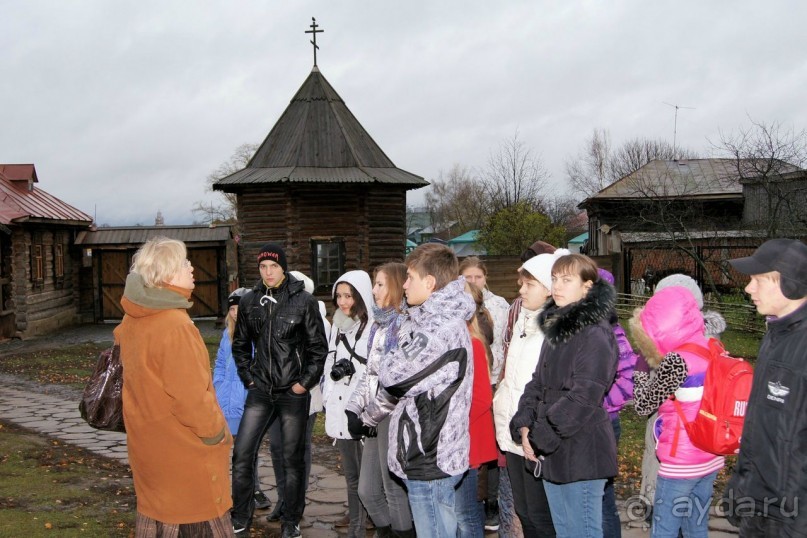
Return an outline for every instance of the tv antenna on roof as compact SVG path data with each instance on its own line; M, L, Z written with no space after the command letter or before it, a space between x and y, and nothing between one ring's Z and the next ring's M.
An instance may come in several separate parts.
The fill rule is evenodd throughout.
M694 110L695 107L682 106L680 105L664 102L662 103L675 108L675 112L674 121L674 128L673 151L673 160L677 160L676 149L677 125L677 117L679 109L690 109Z

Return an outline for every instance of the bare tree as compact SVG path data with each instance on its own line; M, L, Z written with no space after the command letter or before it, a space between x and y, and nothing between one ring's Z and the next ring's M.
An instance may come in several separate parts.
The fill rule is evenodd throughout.
M558 195L558 196L543 199L540 204L539 211L548 217L553 225L560 226L564 228L567 232L575 232L582 233L587 226L584 212L577 208L579 200L571 196L565 195Z
M232 222L236 220L237 197L236 193L225 193L218 191L213 191L213 184L219 180L233 173L245 168L259 146L257 144L245 143L236 148L233 154L206 178L206 191L217 192L223 197L223 201L219 203L199 201L195 202L191 212L200 217L205 223L220 222Z
M440 172L438 179L432 181L429 191L426 195L426 204L436 231L455 225L463 232L479 228L487 212L483 200L481 183L474 177L468 168L459 164L454 164L447 173Z
M484 190L490 204L490 209L494 212L523 202L533 206L538 204L548 179L548 173L538 156L520 140L517 130L511 139L506 140L501 143L497 151L491 153L487 165L482 173Z
M208 202L202 201L196 201L191 209L196 218L194 224L229 223L236 221L235 207L225 203Z
M766 237L771 238L803 233L807 226L807 178L802 170L807 162L807 131L784 127L778 122L765 123L751 119L751 126L739 129L736 133L720 133L720 142L712 144L718 152L728 156L734 160L738 177L743 186L745 198L745 219L747 224L764 231Z
M594 195L612 182L609 166L609 162L611 154L610 145L610 135L606 130L595 128L591 137L576 158L566 161L565 166L570 185L574 191L588 197Z
M576 157L566 161L566 171L569 182L574 191L586 197L592 196L607 186L637 170L655 159L668 160L677 159L692 159L698 157L694 151L684 148L676 149L666 141L658 139L636 138L627 141L613 150L608 130L594 128L591 138L586 141L584 147Z
M608 163L610 177L612 182L628 175L654 160L682 160L698 158L696 152L683 148L675 148L667 141L660 139L634 138L623 143L609 156Z

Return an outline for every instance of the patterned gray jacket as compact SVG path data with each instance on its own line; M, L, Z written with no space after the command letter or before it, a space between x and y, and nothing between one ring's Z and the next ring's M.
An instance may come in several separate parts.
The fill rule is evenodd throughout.
M402 478L425 481L459 475L467 470L469 462L469 416L473 375L472 345L466 322L475 312L475 302L464 290L465 280L461 277L433 293L422 305L408 309L409 319L404 322L399 333L399 347L382 358L379 373L380 391L388 396L390 401L398 400L390 420L388 462L390 470Z

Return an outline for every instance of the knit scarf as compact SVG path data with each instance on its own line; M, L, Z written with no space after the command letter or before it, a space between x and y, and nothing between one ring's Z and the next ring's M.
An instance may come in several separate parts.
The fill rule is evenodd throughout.
M369 334L368 343L368 349L372 348L373 343L376 332L379 327L388 327L387 336L384 347L384 354L388 353L398 345L398 335L400 327L405 315L397 310L392 306L381 308L374 304L372 307L375 321ZM402 303L401 308L405 305Z

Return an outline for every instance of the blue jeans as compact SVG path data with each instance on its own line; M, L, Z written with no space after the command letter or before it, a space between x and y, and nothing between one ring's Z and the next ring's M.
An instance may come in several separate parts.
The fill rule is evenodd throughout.
M483 538L484 534L484 505L477 499L478 473L478 469L469 469L460 482L455 493L455 510L458 528L457 535L458 538Z
M233 501L232 518L234 524L251 525L254 508L253 498L257 483L257 478L254 473L254 466L260 444L267 430L275 420L280 421L283 450L283 460L286 466L286 476L283 521L297 524L301 520L305 499L305 463L304 458L310 396L308 392L301 395L294 394L291 390L278 394L268 394L257 388L250 388L248 394L233 451L232 482Z
M409 501L416 531L418 536L428 536L434 538L457 538L457 517L455 511L455 490L464 475L458 475L429 481L411 480L405 480L409 495Z
M557 537L562 538L598 538L603 536L602 525L602 500L606 479L601 479L579 481L565 484L557 484L544 480L544 487Z
M674 479L658 476L653 511L653 520L651 530L651 538L676 538L680 528L686 538L708 538L708 514L717 471L700 478L688 479Z

